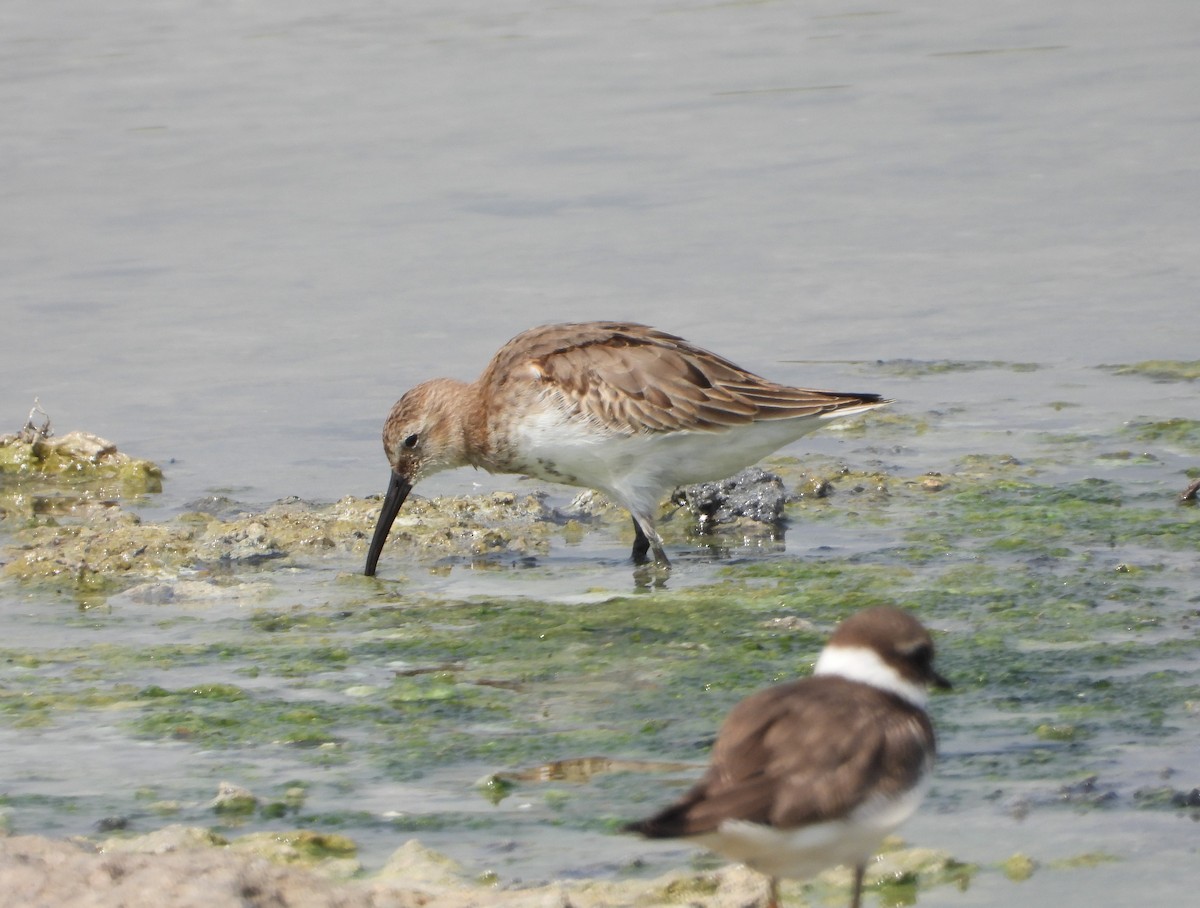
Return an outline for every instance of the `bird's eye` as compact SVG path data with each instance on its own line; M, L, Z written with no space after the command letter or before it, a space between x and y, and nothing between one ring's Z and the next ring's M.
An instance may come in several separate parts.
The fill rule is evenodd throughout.
M931 664L933 657L932 647L927 644L922 643L910 648L907 654L912 663L921 666Z
M403 442L403 446L408 449L416 448L420 437L414 433L406 437Z

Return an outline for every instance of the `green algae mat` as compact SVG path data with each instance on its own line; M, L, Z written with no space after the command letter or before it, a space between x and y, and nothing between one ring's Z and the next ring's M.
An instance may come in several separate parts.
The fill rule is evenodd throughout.
M222 840L275 831L334 861L352 854L370 872L408 837L448 852L490 884L525 885L556 877L633 878L716 864L682 846L650 847L616 834L620 823L666 801L699 772L723 713L751 690L808 672L831 627L855 609L886 602L912 610L936 633L940 667L956 686L931 704L943 749L933 792L904 839L937 850L939 859L875 880L887 904L959 904L967 892L1003 900L1075 886L1100 893L1135 875L1149 904L1172 893L1173 872L1195 855L1195 819L1200 818L1200 508L1181 492L1200 475L1200 423L1185 412L1078 420L1057 388L1019 436L975 426L964 408L890 413L851 424L833 451L767 462L792 492L783 528L744 524L703 535L686 511L668 508L663 533L677 563L670 575L626 564L625 514L521 482L508 494L413 501L392 534L379 580L359 576L379 500L287 501L259 508L216 497L159 523L143 520L138 504L162 488L158 470L99 443L34 452L30 439L0 438L0 595L6 619L0 647L0 741L11 756L0 798L0 821L17 833L135 835L176 823L206 828ZM887 363L876 370L910 382L1027 377L1031 365ZM1104 381L1186 387L1195 364L1151 363L1106 368Z

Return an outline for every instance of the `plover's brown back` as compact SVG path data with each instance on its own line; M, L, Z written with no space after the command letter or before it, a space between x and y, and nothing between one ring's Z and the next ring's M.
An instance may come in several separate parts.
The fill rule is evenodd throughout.
M914 813L923 797L935 756L935 733L924 707L926 687L950 685L933 667L933 644L926 630L908 613L890 607L859 611L840 626L823 652L814 676L757 692L734 706L718 734L707 773L682 798L653 815L626 827L649 838L686 838L774 877L808 877L828 866L847 864L856 868L855 906L859 901L863 868L885 837Z

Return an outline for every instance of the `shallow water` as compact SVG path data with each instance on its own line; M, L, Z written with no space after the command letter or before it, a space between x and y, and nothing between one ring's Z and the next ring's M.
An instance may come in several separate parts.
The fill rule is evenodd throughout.
M1194 75L1200 7L1167 0L1097 10L1094 4L967 3L850 10L840 3L557 5L529 3L305 3L8 5L0 16L0 157L7 175L0 240L6 349L0 363L0 412L14 431L37 396L62 430L89 429L165 466L165 492L135 505L146 520L167 520L197 497L222 492L253 505L291 494L314 500L382 492L387 475L377 435L388 406L410 384L438 373L470 378L507 337L537 321L629 317L674 331L783 382L887 393L899 402L860 434L818 433L788 451L909 477L959 470L966 454L1009 454L1037 468L1036 484L1054 490L1096 477L1119 486L1125 513L1162 507L1196 469L1197 441L1149 438L1136 424L1196 416L1195 382L1112 375L1102 364L1195 358L1200 121ZM1022 711L1004 701L1007 680L972 678L935 703L945 751L937 788L905 837L987 866L964 893L946 885L921 891L923 904L1170 902L1186 891L1180 866L1195 862L1194 814L1137 807L1131 794L1171 766L1176 789L1198 786L1195 523L1105 543L1085 512L1068 515L1060 553L996 545L955 552L956 514L906 517L848 505L843 494L828 516L795 513L784 545L713 550L687 541L665 591L641 587L624 562L628 542L603 529L555 545L531 567L405 564L385 553L379 586L357 579L362 557L336 556L262 570L265 594L179 607L114 600L84 613L71 598L0 586L5 652L50 654L41 664L8 663L5 687L61 699L40 723L0 722L8 821L21 832L88 833L101 816L130 815L137 830L178 819L211 824L205 805L225 777L274 799L296 778L309 786L304 819L354 836L370 867L411 834L507 881L622 872L640 855L648 874L687 863L686 849L647 848L611 834L612 823L670 794L658 776L611 776L586 786L523 787L495 808L470 787L480 776L519 764L473 757L414 772L383 760L388 724L364 713L337 730L362 749L197 742L131 730L146 688L228 683L263 701L353 705L350 688L393 691L395 671L417 664L389 627L339 624L338 613L399 602L455 611L481 599L586 611L619 596L661 597L722 588L726 573L821 559L896 570L893 597L927 607L951 668L969 674L973 634L997 621L1020 641L1013 654L1067 642L1058 619L1040 636L1020 589L1008 589L1013 611L939 603L919 591L958 557L984 571L1043 571L1084 602L1087 632L1161 644L1102 669L1063 661L1071 677L1138 680L1135 710L1163 710L1162 729L1105 715L1073 719L1061 692L1021 688ZM704 737L729 702L811 656L803 643L686 718L684 732L647 741L608 707L620 667L522 692L619 730L621 757L704 760ZM294 677L252 617L261 612L322 616L310 644L349 647L355 658ZM1099 851L1119 860L1009 882L994 866L1018 850L1044 862ZM1119 798L1098 808L1058 802L1058 789L1094 772ZM430 481L424 494L512 487L514 480L459 471ZM1048 743L1031 734L1041 718L1094 726L1081 741ZM778 606L831 624L799 585L782 584ZM508 673L504 639L473 655L472 671ZM499 739L529 736L526 720L470 715ZM1161 683L1176 699L1151 705L1146 677L1170 666ZM1096 595L1097 575L1130 582L1113 602ZM537 757L536 737L517 762L592 755L569 750ZM1104 611L1156 622L1099 627ZM940 371L946 361L1029 365ZM735 573L739 590L782 582ZM262 642L263 670L238 647ZM158 815L154 800L180 801L179 813ZM940 564L913 554L941 542Z
M858 10L837 2L789 4L455 2L438 4L292 2L160 4L123 0L103 5L8 3L0 32L0 111L11 126L0 139L6 182L0 245L6 337L0 410L15 425L39 395L60 429L87 428L169 467L169 496L187 500L217 486L256 500L374 493L387 480L377 442L382 415L407 386L438 373L472 377L502 341L533 322L630 317L675 331L781 380L821 387L854 380L837 366L787 365L787 360L966 359L1092 364L1194 356L1192 306L1198 281L1195 60L1200 10L1187 0L1163 0L1096 11L1090 3L913 4Z
M1094 369L918 366L859 366L873 387L901 388L896 417L869 416L847 432L827 431L796 446L803 465L834 482L830 499L795 503L782 541L689 536L678 514L664 525L677 565L667 580L648 586L625 560L629 540L608 524L552 540L548 554L518 561L417 558L386 550L378 581L360 577L363 549L304 555L232 571L221 595L163 603L132 591L80 606L69 596L6 582L5 715L0 741L11 768L4 796L8 823L18 831L93 835L99 819L123 816L135 832L176 821L217 827L226 833L305 826L351 835L367 868L378 868L397 843L414 836L509 885L586 876L654 875L695 864L689 848L644 844L613 834L616 824L667 799L699 771L719 716L747 691L807 670L824 635L841 614L885 598L913 608L938 632L942 666L957 688L932 703L943 746L937 783L904 837L978 866L968 889L923 882L919 898L926 904L971 905L1012 899L1078 904L1102 891L1125 900L1176 897L1186 890L1197 813L1154 800L1154 792L1194 789L1200 691L1194 559L1200 540L1200 512L1174 503L1200 453L1200 424L1182 422L1192 385ZM476 785L485 777L582 757L682 761L695 770L602 772L586 782L521 780L496 804ZM281 816L215 817L209 805L222 779L246 786L271 803L299 785L305 803ZM1038 862L1032 879L1013 883L1000 866L1016 853ZM1097 397L1118 403L1140 419L1127 422L1083 402ZM921 490L932 471L946 484L940 492ZM776 468L793 477L798 466L784 459Z

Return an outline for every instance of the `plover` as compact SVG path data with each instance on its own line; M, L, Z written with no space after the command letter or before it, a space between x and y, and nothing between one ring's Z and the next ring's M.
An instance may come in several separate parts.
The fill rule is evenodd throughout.
M929 633L913 615L887 606L854 613L837 628L817 660L813 676L757 692L734 706L716 738L708 771L682 798L649 818L629 824L625 829L653 839L686 839L770 876L770 906L777 906L778 878L806 878L829 866L848 865L854 869L852 907L860 908L864 868L885 837L915 812L926 791L935 755L935 734L925 708L928 687L951 687L933 667L934 647Z

